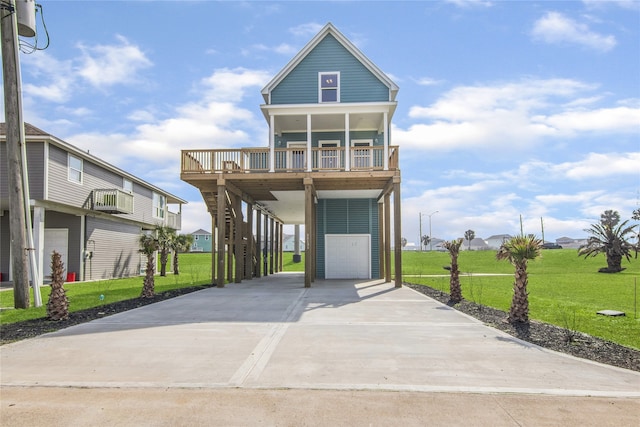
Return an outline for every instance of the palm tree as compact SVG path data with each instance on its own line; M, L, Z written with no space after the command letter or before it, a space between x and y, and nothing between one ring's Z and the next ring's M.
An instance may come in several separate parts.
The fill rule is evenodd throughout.
M166 266L168 262L169 254L172 248L174 239L176 238L176 233L174 229L166 226L157 226L156 229L157 238L159 246L160 254L160 276L166 276Z
M636 225L628 225L628 219L619 224L619 216L617 212L607 211L601 216L600 223L592 225L590 229L584 229L591 235L588 239L586 244L581 246L578 251L578 255L587 258L590 256L594 257L601 253L606 254L607 267L599 269L600 272L611 273L615 273L624 270L621 265L623 256L629 261L633 252L637 253L640 248L629 241L627 236L633 237L634 231Z
M465 231L464 236L465 238L468 242L468 249L471 250L471 242L475 237L475 233L473 230L469 229L470 230Z
M459 303L462 299L462 292L459 277L458 258L460 251L460 247L464 239L456 239L452 241L446 241L442 243L443 247L448 250L451 258L450 279L450 301L453 303Z
M173 275L179 275L179 260L178 253L187 251L192 244L194 240L193 235L189 234L180 234L173 240L172 249L174 254L173 261Z
M146 255L147 260L146 265L146 269L142 292L141 293L141 297L146 298L152 298L155 294L155 284L154 280L155 272L155 253L159 248L159 243L157 238L150 234L142 234L139 239L140 248L140 252Z
M514 291L508 319L509 323L528 323L528 297L527 286L528 282L527 265L528 260L532 260L538 257L541 253L541 249L542 241L534 236L529 235L527 236L516 236L504 242L501 246L496 255L497 260L508 260L515 268L515 278L513 287Z
M431 241L431 240L430 236L427 235L423 235L421 238L421 242L423 247L426 248L429 244Z

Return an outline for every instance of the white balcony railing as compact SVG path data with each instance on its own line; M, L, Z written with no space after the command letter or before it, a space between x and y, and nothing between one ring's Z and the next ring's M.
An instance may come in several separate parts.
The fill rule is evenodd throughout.
M97 189L93 191L93 210L115 214L132 214L134 207L134 198L132 194L119 189Z

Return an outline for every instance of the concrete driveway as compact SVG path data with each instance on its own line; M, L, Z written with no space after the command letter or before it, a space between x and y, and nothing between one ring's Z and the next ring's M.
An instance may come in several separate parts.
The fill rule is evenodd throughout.
M32 339L1 347L1 425L249 425L391 425L401 420L405 425L441 424L446 425L555 425L561 421L568 425L604 425L615 419L617 425L637 425L640 421L640 373L590 362L539 348L498 331L410 289L395 289L391 282L342 280L318 281L305 290L301 274L282 273L264 278L204 290ZM74 416L60 415L63 407Z

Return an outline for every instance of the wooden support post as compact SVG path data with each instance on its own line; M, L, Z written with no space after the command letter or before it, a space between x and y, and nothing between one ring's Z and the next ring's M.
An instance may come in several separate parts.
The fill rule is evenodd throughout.
M391 235L390 231L391 227L390 220L390 195L388 192L384 197L384 215L385 229L384 233L385 247L384 251L385 253L385 282L391 282Z
M269 216L266 212L264 215L264 248L262 249L263 253L263 275L266 276L269 274L268 269L268 256L269 240L270 242L269 235Z
M251 203L247 203L247 217L246 240L246 245L245 268L245 278L251 280L254 274L253 262L254 254L254 248L253 225L253 206Z
M233 195L235 215L235 226L234 228L235 232L234 241L235 275L235 283L241 283L244 276L244 248L243 244L244 240L244 224L242 210L242 198L238 195Z
M234 250L235 222L233 217L231 214L228 223L227 243L226 266L226 279L229 283L233 282L233 272ZM229 210L231 210L231 206L229 206ZM232 199L228 200L231 202Z
M225 286L225 247L227 238L226 235L226 189L224 184L225 180L218 180L217 205L217 283L217 287L221 288Z
M311 178L307 178L304 180L305 184L305 280L304 284L305 288L310 287L313 280L313 260L314 256L312 246L316 242L311 240L314 238L313 233L313 209L314 205L313 201L314 195L313 186L313 182Z
M216 231L217 215L211 212L211 217L212 221L211 223L212 233L212 243L211 266L211 279L213 284L216 279L216 266L217 258L216 260L217 253L217 249L216 240L217 236Z
M382 279L385 277L385 269L384 238L384 203L378 203L378 242L379 264L379 278Z
M270 274L274 274L274 264L275 234L275 222L274 218L270 218L270 230L269 253L269 272Z
M401 230L401 212L400 177L394 177L394 187L393 191L394 195L394 229L395 263L394 267L395 271L395 287L397 288L402 287L402 261Z
M255 251L256 255L255 278L261 278L262 258L262 220L261 216L262 214L261 210L256 210L256 244Z

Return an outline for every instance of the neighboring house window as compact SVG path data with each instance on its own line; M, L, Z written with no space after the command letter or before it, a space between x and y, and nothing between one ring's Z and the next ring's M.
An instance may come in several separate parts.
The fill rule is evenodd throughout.
M68 180L73 182L82 183L83 181L83 160L75 156L68 154Z
M197 241L198 239L199 241L199 235L195 235L194 239Z
M207 235L205 236L204 236L206 241L210 240L209 239L209 236Z
M132 181L126 178L123 178L123 190L130 193L133 193L133 186Z
M165 215L166 198L162 195L156 194L158 193L153 193L153 217L158 218L164 219Z
M340 83L339 85L340 76L339 72L333 72L329 73L319 73L319 102L323 103L336 102L340 102Z

